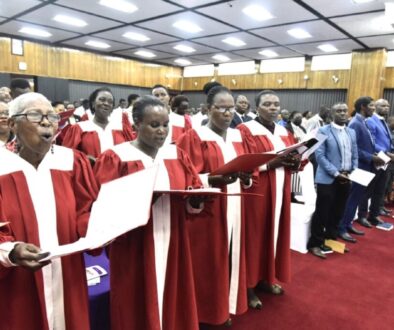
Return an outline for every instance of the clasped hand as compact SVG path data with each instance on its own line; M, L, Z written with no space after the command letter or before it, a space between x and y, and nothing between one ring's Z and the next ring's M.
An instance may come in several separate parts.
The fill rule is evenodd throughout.
M273 160L268 163L268 168L271 169L275 169L280 167L284 167L293 170L298 170L299 166L300 166L301 158L299 154L294 155L292 154L287 154L285 155L280 155Z
M17 265L28 269L34 271L38 270L43 267L50 263L50 261L40 262L40 260L48 256L50 253L41 253L41 249L33 244L25 243L18 243L10 253L9 258L11 262Z

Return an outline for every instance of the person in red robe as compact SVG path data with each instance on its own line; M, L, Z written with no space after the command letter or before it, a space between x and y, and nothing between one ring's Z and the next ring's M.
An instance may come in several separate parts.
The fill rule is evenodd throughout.
M180 136L188 130L192 128L192 122L190 116L182 114L177 113L171 110L171 108L169 104L170 100L170 96L168 90L165 86L157 84L152 89L152 95L158 98L162 102L164 103L169 113L170 124L169 129L169 133L166 140L166 143L175 143Z
M259 284L259 288L274 294L283 294L283 289L274 282L278 279L283 282L288 282L290 277L290 230L291 172L299 166L299 157L290 155L278 157L260 168L257 182L251 187L250 192L260 194L265 197L249 199L246 211L246 253L248 292L249 306L258 309L262 308L262 304L253 289ZM261 91L256 98L256 105L258 116L255 120L243 123L237 127L241 132L245 148L250 153L259 153L273 151L279 151L295 143L294 137L283 127L275 123L280 110L280 99L273 91Z
M198 322L189 241L186 228L188 211L192 213L201 211L200 201L195 198L187 202L183 197L166 195L155 196L151 211L151 216L147 225L136 229L116 239L109 248L111 283L110 301L112 329L141 329L148 330L159 329L168 330L179 329L198 330ZM136 172L155 165L159 166L155 190L176 190L202 186L201 182L193 166L185 153L172 144L164 144L169 130L169 118L167 110L161 101L151 96L144 96L136 101L133 107L133 119L138 133L136 140L115 146L103 153L98 159L94 169L95 175L99 184Z
M114 97L110 89L104 87L95 90L89 97L90 107L95 114L92 120L81 121L74 125L69 126L63 138L62 146L79 150L86 154L93 161L104 151L117 144L127 141L133 140L135 137L130 125L126 123L127 116L122 116L122 113L112 115L114 102Z
M91 205L97 195L97 186L87 158L80 152L52 144L60 117L53 110L50 103L43 95L35 93L27 93L16 98L10 108L10 126L17 138L18 154L1 147L0 151L0 223L9 223L0 227L0 291L1 329L29 329L33 330L66 329L89 329L88 296L84 263L82 254L76 254L53 260L49 263L39 261L48 254L43 252L57 246L74 242L86 234Z
M224 198L217 198L211 201L209 208L198 216L198 220L191 222L189 227L199 318L200 322L217 325L231 322L230 314L241 314L247 310L246 274L244 239L244 200L239 196L228 196ZM204 185L219 187L225 192L239 194L242 190L242 183L251 184L250 175L243 173L236 173L226 176L210 176L209 173L240 155L244 153L244 149L240 132L229 127L235 112L234 100L229 90L222 86L215 86L208 92L207 101L209 121L207 125L190 130L178 139L177 145L186 151L200 175Z

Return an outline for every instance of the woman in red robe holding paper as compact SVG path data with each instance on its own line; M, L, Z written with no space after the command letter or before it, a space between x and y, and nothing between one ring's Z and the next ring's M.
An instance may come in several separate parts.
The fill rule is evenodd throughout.
M262 304L253 289L259 284L259 288L274 294L282 294L283 290L279 285L274 284L276 279L285 282L289 281L290 275L290 197L291 171L299 167L299 157L295 157L290 154L286 156L281 156L267 163L259 168L259 178L249 191L265 197L249 199L246 211L248 221L246 223L246 251L248 292L249 306L253 308L261 309ZM258 116L255 120L241 124L237 127L241 132L246 150L250 153L259 153L273 151L279 151L295 143L294 137L283 127L275 123L280 110L280 101L274 91L261 91L256 98L256 105Z
M199 198L185 199L181 196L165 194L160 196L154 196L151 213L152 215L147 225L136 229L116 239L109 248L111 280L111 329L141 329L148 330L159 329L168 330L179 329L198 330L197 312L189 242L186 227L187 213L201 212ZM168 133L169 117L164 105L160 100L150 96L146 96L137 100L133 107L133 118L137 132L137 140L118 145L103 153L98 159L94 169L97 180L99 184L136 172L155 165L159 166L155 190L175 190L201 187L201 183L197 174L187 155L174 145L164 145Z
M94 116L92 120L82 121L70 126L64 136L62 144L64 146L82 151L93 161L104 151L117 144L133 140L135 137L130 124L125 122L125 118L121 115L111 115L113 111L114 99L113 95L110 89L106 88L98 88L89 96L90 108L94 112Z
M246 287L246 274L244 248L244 206L243 199L239 196L229 196L214 199L197 220L189 224L189 231L191 244L198 308L199 322L211 324L220 324L231 321L229 318L230 314L241 314L247 310ZM224 176L209 176L211 172L240 155L244 153L240 132L229 127L235 112L234 100L228 89L222 86L217 86L210 89L207 99L209 121L207 125L186 132L177 142L178 146L187 152L198 172L205 186L213 186L222 188L223 192L241 194L241 183L251 184L250 175L243 173L235 173Z
M56 259L49 263L39 261L48 254L41 255L40 251L49 251L54 247L74 242L86 234L91 205L97 194L97 186L87 158L82 153L52 144L60 117L54 111L50 103L43 95L35 93L27 93L16 98L10 108L10 126L17 139L17 154L0 148L0 223L10 222L0 228L0 293L1 329L29 329L33 330L66 329L89 329L88 296L84 263L82 254L75 254Z

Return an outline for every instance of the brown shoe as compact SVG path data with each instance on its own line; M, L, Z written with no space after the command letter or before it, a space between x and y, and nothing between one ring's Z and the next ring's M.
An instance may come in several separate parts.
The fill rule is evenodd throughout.
M328 258L327 257L321 250L319 247L314 247L309 249L309 252L317 257L324 259Z

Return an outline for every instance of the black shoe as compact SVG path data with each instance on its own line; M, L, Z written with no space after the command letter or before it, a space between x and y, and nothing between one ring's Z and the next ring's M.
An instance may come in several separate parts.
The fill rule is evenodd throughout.
M362 235L360 236L364 235L364 232L359 230L352 226L351 226L347 228L348 232L356 235Z
M325 254L333 253L333 252L332 248L328 246L323 244L324 245L322 245L319 247L322 253Z
M383 209L382 208L379 212L379 215L382 216L390 216L391 213L388 212Z
M365 218L362 217L362 218L357 219L356 221L361 225L367 228L372 228L372 226L370 222Z
M352 243L356 243L357 241L356 239L352 237L349 233L346 232L346 233L339 234L339 236L342 240Z
M378 225L379 224L383 224L384 222L384 221L380 219L380 218L376 216L377 217L372 217L368 218L368 220L370 223L371 224L374 226Z
M327 257L321 250L319 247L312 247L314 248L310 248L309 251L311 253L317 257L324 259L328 258Z

